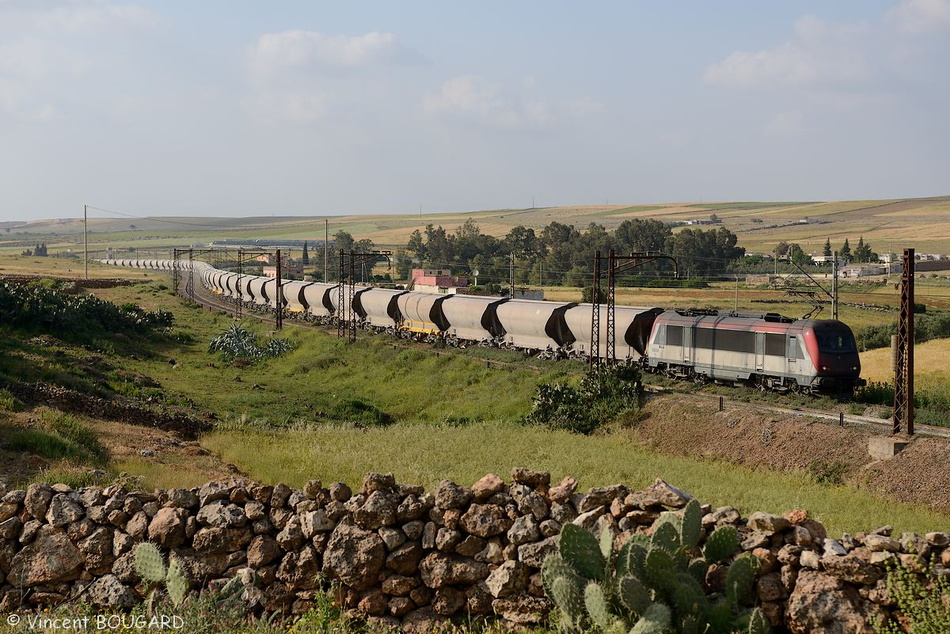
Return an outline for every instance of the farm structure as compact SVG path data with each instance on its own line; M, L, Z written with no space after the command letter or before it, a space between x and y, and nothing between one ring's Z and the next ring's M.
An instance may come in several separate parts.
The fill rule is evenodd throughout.
M606 358L606 319L593 320L594 305L586 303L540 301L456 294L445 294L357 285L350 293L341 293L339 284L288 280L279 287L275 279L224 271L202 261L177 262L180 270L190 268L208 290L242 305L273 310L279 308L302 318L329 324L350 313L361 328L432 342L441 341L454 346L478 345L513 348L549 358L587 357L598 340L597 357ZM772 313L761 314L679 311L653 307L617 306L615 315L616 359L633 361L647 371L700 382L715 381L746 384L769 390L810 392L847 391L865 383L860 377L860 361L853 333L847 325L837 320L795 320ZM159 270L174 270L174 260L105 260L107 264ZM593 337L593 323L599 323L600 337Z

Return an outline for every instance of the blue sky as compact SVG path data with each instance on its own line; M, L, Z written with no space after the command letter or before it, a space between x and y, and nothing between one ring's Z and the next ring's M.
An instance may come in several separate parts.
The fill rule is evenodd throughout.
M0 220L77 216L84 203L137 215L311 215L456 211L514 207L740 200L822 200L946 195L950 162L950 0L799 2L434 2L333 2L0 0Z

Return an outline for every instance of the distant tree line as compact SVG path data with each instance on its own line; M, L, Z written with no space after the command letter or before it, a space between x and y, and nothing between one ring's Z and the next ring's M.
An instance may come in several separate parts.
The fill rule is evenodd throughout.
M837 251L839 259L847 263L862 263L877 262L880 256L871 249L870 243L866 243L861 235L853 252L847 237ZM774 248L774 256L786 259L800 265L811 263L812 259L797 243L789 243L782 241ZM834 251L829 237L823 246L822 255L826 257L833 257Z
M38 244L32 249L27 249L20 254L23 256L29 257L32 256L43 257L47 257L48 255L47 245L44 243Z
M677 258L680 276L693 278L720 275L745 254L744 248L736 246L737 236L723 227L706 231L687 227L675 233L668 225L656 220L627 219L611 232L594 222L584 230L554 221L537 232L532 228L516 225L501 239L482 232L475 219L469 219L453 231L430 224L412 233L405 247L396 251L394 261L397 279L407 279L413 267L448 269L454 274L469 275L477 269L481 280L506 283L513 264L515 284L584 286L592 282L594 254L599 250L604 258L611 248L619 255L640 252L662 253ZM668 261L659 261L633 270L619 280L621 284L633 277L653 280L672 277L673 267Z

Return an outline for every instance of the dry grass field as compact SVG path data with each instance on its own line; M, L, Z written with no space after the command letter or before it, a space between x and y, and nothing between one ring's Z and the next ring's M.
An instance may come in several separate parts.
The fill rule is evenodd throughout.
M708 219L713 213L722 220L723 225L738 235L740 245L753 252L770 252L779 241L799 243L806 252L818 252L828 238L836 248L847 237L854 245L862 235L877 252L913 247L920 252L950 253L950 196L932 198L817 202L762 202L674 203L654 205L599 205L413 214L334 215L311 217L264 216L252 218L209 217L205 218L111 218L99 211L89 214L90 249L97 250L117 243L144 249L162 249L225 237L243 237L322 240L328 219L331 234L342 229L359 238L368 238L382 248L403 247L413 231L431 223L452 230L473 218L484 233L502 237L517 224L539 229L555 221L585 229L592 221L611 229L631 218L652 218L666 222ZM81 251L83 223L78 210L75 218L45 221L0 223L0 248L23 248L47 237L50 247Z

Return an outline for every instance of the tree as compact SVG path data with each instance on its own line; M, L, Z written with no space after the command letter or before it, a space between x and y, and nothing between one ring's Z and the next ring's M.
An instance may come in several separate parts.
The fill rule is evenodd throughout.
M301 260L303 266L308 266L310 262L309 259L308 244L306 240L303 245Z
M800 266L811 262L811 257L796 243L789 246L789 257L792 262Z
M839 257L846 262L850 262L853 258L849 242L847 238L845 238L844 242L839 252Z
M827 238L823 248L823 254L825 257L829 257L833 255L830 240L830 238Z
M873 253L869 243L865 243L862 235L854 252L854 257L855 261L864 263L865 262L877 261L877 254Z
M777 258L781 258L787 256L790 248L788 243L784 241L780 241L776 246L773 251Z

